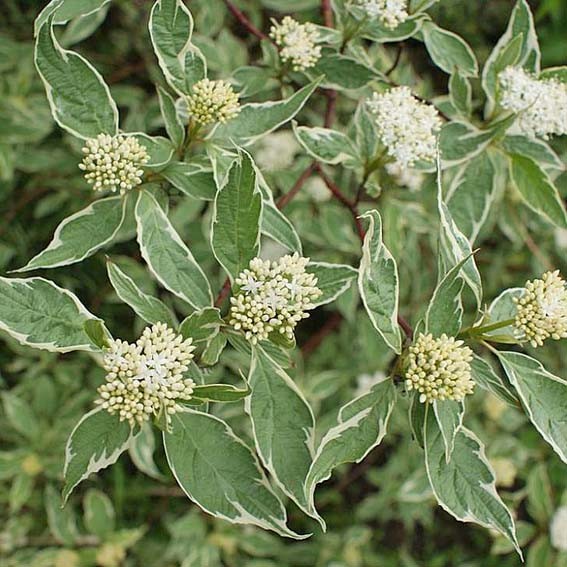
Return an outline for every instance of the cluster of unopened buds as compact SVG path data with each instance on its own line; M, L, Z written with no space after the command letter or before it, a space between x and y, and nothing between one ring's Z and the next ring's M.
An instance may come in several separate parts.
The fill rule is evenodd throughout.
M149 160L149 156L145 148L135 137L121 134L113 136L106 134L99 134L96 138L88 139L83 149L84 157L79 168L85 172L84 176L87 182L92 185L95 191L107 191L114 192L118 191L123 194L141 183L144 172L142 168Z
M185 339L163 323L159 323L146 328L135 344L117 339L111 339L103 357L103 365L107 373L105 383L98 388L99 398L96 403L111 414L117 414L121 421L126 420L132 425L143 423L153 417L163 415L166 421L181 407L179 402L191 399L194 385L193 380L184 376L193 357L192 338Z
M544 273L541 279L535 279L526 283L523 293L514 299L517 308L515 320L515 326L521 338L528 340L533 347L542 346L545 340L551 338L557 340L567 337L567 284L561 277L558 270Z
M215 81L205 78L196 83L192 88L191 94L187 99L187 110L192 120L201 125L205 125L213 123L225 123L238 115L241 109L237 95L230 84L223 80L217 80Z
M314 302L323 294L317 286L317 277L305 271L310 259L301 257L296 253L292 255L287 255L274 262L254 258L249 265L235 280L238 292L231 299L229 322L234 329L244 332L246 338L254 344L259 341L268 339L271 333L276 332L284 335L292 341L297 323L308 316L307 311L314 308Z
M434 161L437 151L437 134L441 127L442 123L437 111L433 106L422 101L413 96L409 87L402 86L393 88L383 93L374 93L372 98L367 102L367 107L374 117L378 136L381 142L386 148L388 154L401 169L411 167L418 161Z
M280 47L280 56L283 62L289 61L294 71L302 71L314 66L321 56L321 47L317 45L318 37L318 31L316 26L309 22L301 24L287 15L280 23L274 21L270 31L270 36L278 47Z

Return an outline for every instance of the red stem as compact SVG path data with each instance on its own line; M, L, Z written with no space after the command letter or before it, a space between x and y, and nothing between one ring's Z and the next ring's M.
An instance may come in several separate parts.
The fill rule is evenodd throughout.
M333 16L332 11L331 4L330 0L321 0L321 11L323 19L324 24L326 27L333 28Z
M261 40L269 39L269 37L256 27L241 10L240 10L229 0L224 0L226 5L228 9L242 26L243 26L252 34Z

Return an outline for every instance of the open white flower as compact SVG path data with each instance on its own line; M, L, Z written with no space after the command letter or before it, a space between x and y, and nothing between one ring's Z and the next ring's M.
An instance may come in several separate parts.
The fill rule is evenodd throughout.
M557 340L567 337L567 284L561 277L558 270L544 273L541 279L526 282L524 292L520 297L514 298L517 308L515 320L515 328L535 347L542 346L544 341L549 338Z
M293 332L298 322L302 319L308 317L308 310L313 308L313 303L322 293L317 286L317 278L305 270L309 260L296 254L284 256L277 261L264 261L259 258L252 259L248 267L234 280L240 291L231 300L230 323L235 329L243 331L246 338L254 344L269 337L270 333L276 331L286 335L289 339L293 339Z
M318 32L316 26L309 22L302 24L298 22L289 16L285 16L280 23L274 21L270 31L270 36L280 48L280 56L283 62L289 61L295 71L302 71L315 65L321 55L321 47L317 45L318 37Z
M518 126L521 132L529 136L547 139L555 135L563 135L567 133L567 85L555 79L538 79L520 67L509 66L499 74L500 98L500 105L505 109L518 114Z
M470 364L473 354L471 349L463 345L463 341L450 337L444 334L435 339L431 334L421 333L409 350L408 364L405 372L406 386L409 391L415 390L420 393L420 403L447 400L463 400L466 395L472 393L474 388L474 381L472 380Z
M436 158L436 135L442 124L441 120L437 111L432 105L422 102L413 96L409 87L402 86L393 88L384 93L374 93L373 98L366 103L374 117L379 138L382 143L387 149L388 153L401 168L411 167L417 160L432 161Z
M163 323L157 323L151 327L147 327L134 345L118 339L112 340L103 358L103 365L107 372L106 383L98 388L99 398L96 403L112 414L118 414L121 421L126 419L132 425L139 424L163 413L166 419L180 408L178 400L190 400L194 384L193 379L183 377L193 356L192 339L185 339Z
M359 0L358 3L364 10L369 17L374 18L379 18L382 24L389 29L394 29L400 24L407 20L409 16L408 9L408 0Z
M87 182L92 185L95 191L109 191L114 192L118 191L122 194L138 185L142 182L143 171L142 166L148 162L149 156L144 146L140 144L135 137L121 134L114 136L106 134L99 134L96 138L88 139L82 151L85 155L79 168L86 172L84 176Z
M224 123L235 117L240 112L241 108L238 100L238 96L234 91L230 83L222 80L213 81L206 78L196 83L193 87L190 95L187 100L187 110L192 119L198 124L205 125L218 122Z

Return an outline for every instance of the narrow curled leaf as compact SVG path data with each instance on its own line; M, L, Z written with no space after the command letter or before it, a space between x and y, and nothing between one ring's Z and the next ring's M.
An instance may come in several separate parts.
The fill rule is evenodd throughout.
M449 462L455 445L455 438L462 426L463 422L465 408L464 403L452 400L445 400L443 401L435 401L432 405L436 420L439 428L441 432L445 448L445 453L446 461Z
M50 281L37 277L26 279L0 277L0 330L5 331L22 344L51 351L66 352L77 350L96 350L84 329L84 324L87 320L95 318L84 306L75 295Z
M123 223L126 209L125 200L117 196L96 200L85 208L62 221L56 229L52 240L48 246L17 271L22 272L38 269L53 268L64 266L79 262L93 254L98 250L112 242Z
M283 536L298 539L304 538L286 527L286 515L285 508L270 486L257 460L252 452L224 421L214 416L191 409L185 409L172 416L172 430L163 434L165 450L169 466L177 481L189 498L202 509L214 516L238 524L250 524L273 531Z
M141 319L148 323L153 324L160 322L164 323L173 328L176 326L175 319L170 309L159 299L145 293L138 287L134 281L115 264L108 260L107 265L108 275L111 283L119 298L125 303L130 306Z
M445 443L433 411L427 411L424 427L425 458L428 477L435 496L442 508L458 520L464 522L473 522L498 531L511 541L521 557L521 552L517 542L513 518L496 491L494 473L484 453L484 447L474 434L462 426L454 438L454 448L449 461L447 461Z
M157 90L159 103L161 112L163 118L166 131L170 139L176 148L180 148L182 146L185 136L185 129L178 115L173 97L165 90L158 86Z
M514 387L532 423L563 461L567 464L567 416L565 410L567 403L567 381L547 371L540 362L522 353L499 351L498 357L511 383Z
M501 400L510 405L514 406L518 405L518 399L512 387L500 376L496 372L490 363L475 354L471 363L471 371L473 379L478 386L490 392Z
M118 110L107 86L102 77L90 63L79 54L61 48L56 39L50 19L38 31L35 49L35 63L39 74L43 81L54 119L63 128L79 138L93 138L102 133L113 135L118 132Z
M195 311L182 322L179 330L184 338L191 338L194 344L209 340L218 334L220 328L223 323L219 309L211 307L209 307Z
M366 310L375 328L384 340L396 353L400 353L402 340L397 320L398 313L399 285L397 265L395 259L383 242L381 217L377 210L367 212L364 216L371 221L363 243L363 253L359 269L358 284L361 297Z
M306 151L312 156L319 161L330 164L337 164L345 161L352 160L356 157L357 153L356 149L350 139L343 133L327 128L315 127L297 126L294 122L293 127L296 138Z
M285 371L260 347L253 347L252 352L252 360L248 380L252 394L246 399L245 409L250 417L257 451L264 465L274 478L282 490L305 512L318 518L318 514L309 508L304 490L304 485L312 460L315 420L312 410L303 395Z
M200 164L180 162L171 162L159 173L176 188L192 198L210 201L214 200L217 191L217 187L214 176L212 171Z
M251 390L248 388L240 389L230 384L208 384L204 385L199 385L194 387L192 397L204 402L206 401L213 402L235 402L243 399L250 395Z
M136 467L145 474L158 480L162 480L164 476L160 471L154 460L155 442L155 437L153 428L151 424L146 422L142 426L139 434L132 439L128 449L129 456Z
M317 277L317 287L322 291L322 295L314 302L315 308L332 302L345 292L352 284L358 273L356 269L344 264L335 264L323 262L309 262L306 268L306 271L313 274Z
M209 283L204 273L187 247L176 232L163 210L153 196L146 191L142 190L139 195L135 210L138 232L137 236L142 256L157 279L170 291L197 309L212 305L213 301L212 294Z
M71 433L66 446L65 465L64 469L65 485L62 498L66 501L74 488L91 474L95 473L116 462L119 457L129 446L135 433L127 421L120 421L118 416L109 414L105 409L98 408L84 415Z

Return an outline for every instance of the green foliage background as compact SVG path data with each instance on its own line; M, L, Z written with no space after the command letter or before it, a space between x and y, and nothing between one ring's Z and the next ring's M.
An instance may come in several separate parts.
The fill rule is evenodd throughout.
M145 475L126 457L72 495L70 508L58 509L65 439L81 414L89 409L104 372L86 355L63 356L26 349L2 334L0 356L3 409L0 413L0 564L7 567L144 566L314 567L415 567L512 567L520 564L508 543L479 528L460 524L438 508L429 492L421 461L406 425L407 406L398 403L387 439L359 465L341 467L317 497L329 529L304 542L288 542L260 530L232 526L205 515L189 503L169 475L161 449L155 454L157 481ZM48 243L57 224L93 197L77 166L81 146L53 124L42 85L33 65L32 24L43 2L3 0L0 29L0 267L2 273L21 266ZM468 408L468 425L483 439L490 439L489 457L515 468L515 478L501 486L504 499L516 513L521 544L528 547L528 567L567 565L567 558L552 553L547 539L550 517L561 502L567 503L565 472L552 450L544 444L522 414L485 396L474 396ZM359 376L385 370L390 356L385 346L379 346L367 316L350 308L354 297L349 293L302 325L297 337L304 354L296 356L293 376L317 412L321 434L333 421L337 408L353 397ZM162 80L145 30L151 1L114 1L103 24L77 47L106 77L122 112L124 130L156 132L161 126L154 83ZM517 218L507 218L509 230L484 239L478 258L488 298L553 266L567 272L565 237L538 221L528 209L518 208ZM435 279L434 242L429 220L434 209L434 183L422 189L423 208L411 207L404 190L392 190L385 236L400 262L403 280L412 284L401 291L411 314L420 312ZM307 192L298 196L287 211L306 245L306 252L320 260L355 263L360 251L349 213L331 201L320 202ZM127 306L119 303L107 279L103 253L76 265L47 272L47 277L80 296L89 310L102 316L116 336L131 339L138 335L142 325ZM212 72L222 78L259 55L247 47L249 39L219 0L191 0L190 7L196 18L196 42L206 55ZM482 63L505 28L513 2L509 0L442 1L429 12L437 23L467 39ZM567 5L561 0L545 0L533 3L545 68L566 62ZM197 243L191 250L208 274L217 269L217 289L223 281L203 240L202 204L198 201L174 199L171 218L184 240ZM409 39L404 48L399 76L417 74L421 94L430 98L447 90L447 77L432 66L422 45ZM278 6L305 19L319 19L318 2L307 0L283 2L253 0L239 3L256 24L266 24ZM559 344L537 353L550 371L560 374L567 369L566 346ZM296 159L292 168L269 178L272 184L285 194L309 160L304 154ZM114 246L113 259L132 270L138 250L132 241ZM245 427L240 413L227 405L223 415L236 429ZM323 99L303 110L306 117L323 112ZM348 118L353 109L348 99L338 110L339 120ZM157 294L158 289L140 273L139 286ZM563 197L567 196L567 177L564 173L556 182ZM292 527L308 529L303 518L291 516ZM565 158L566 144L554 141L555 150ZM383 57L394 58L395 48L386 47ZM416 249L422 253L419 263L410 258ZM334 329L323 337L317 332L321 327Z

